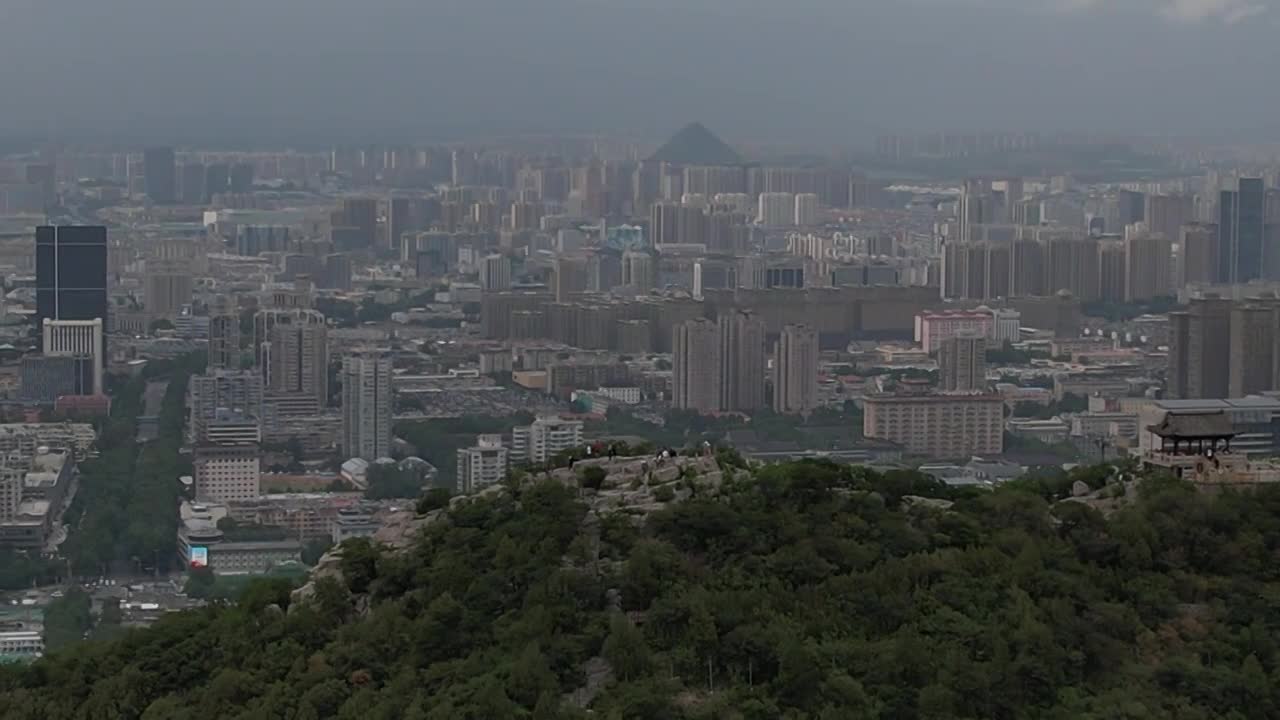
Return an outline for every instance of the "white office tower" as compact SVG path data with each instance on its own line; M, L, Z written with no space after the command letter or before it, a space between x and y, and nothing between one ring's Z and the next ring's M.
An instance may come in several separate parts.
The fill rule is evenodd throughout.
M536 464L545 463L561 451L582 446L583 423L579 421L564 420L557 417L544 417L536 420L531 426L513 428L511 454L513 459Z
M103 380L105 362L103 338L103 319L83 320L57 320L46 318L43 322L43 353L48 356L79 356L91 358L93 394L98 395L104 393Z
M498 435L479 435L476 446L457 450L457 479L456 490L460 493L474 492L502 481L505 477L508 466L509 451L502 443L502 437Z
M348 356L343 359L342 375L343 451L348 458L359 458L372 462L390 455L393 417L392 364L390 357L375 352Z
M761 225L775 227L780 227L792 225L794 220L795 201L793 193L779 193L772 192L760 194L757 221Z
M507 257L494 253L486 256L481 264L480 284L483 291L503 291L511 289L512 277L511 262Z
M801 227L810 227L818 224L819 214L819 195L810 193L802 193L795 196L794 209L794 224Z

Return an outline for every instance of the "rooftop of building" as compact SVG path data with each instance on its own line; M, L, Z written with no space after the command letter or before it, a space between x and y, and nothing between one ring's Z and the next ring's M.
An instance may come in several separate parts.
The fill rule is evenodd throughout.
M219 442L217 443L202 443L196 446L195 451L196 458L219 456L226 458L231 456L242 457L257 457L260 451L259 443L255 442Z
M237 408L220 407L215 409L214 415L208 422L214 425L257 424L259 420L257 416L253 414Z
M238 379L261 378L259 373L251 369L209 368L203 373L192 377L193 380L206 378L217 379Z
M273 210L251 209L224 209L211 212L216 216L216 222L229 222L239 224L257 226L279 226L302 225L314 211L305 209L281 209Z
M343 526L368 527L376 528L381 526L381 521L368 514L340 514L333 522Z
M1009 418L1006 423L1011 430L1054 430L1067 428L1068 424L1060 417L1056 417L1045 419L1023 418Z
M976 310L935 310L923 311L916 316L921 319L991 319L992 315L989 311L985 312Z
M92 434L94 430L92 425L87 423L78 423L61 422L57 423L0 423L0 435L11 435L62 430L80 433L87 433Z
M26 487L45 487L55 485L67 463L69 457L67 451L60 449L51 450L47 448L41 448L31 459L31 468L26 476L25 483Z
M52 487L56 485L60 477L60 472L54 471L33 471L27 473L24 479L24 486L29 489L36 489Z
M974 456L966 466L970 468L988 474L1000 475L1012 479L1019 476L1024 472L1022 466L1002 459L990 459Z
M357 492L325 492L321 493L277 493L263 495L253 499L231 501L227 505L237 508L245 508L275 505L293 505L326 504L345 506L360 505L363 501L363 493Z
M551 425L581 425L583 421L564 418L557 415L545 415L537 418L533 424L544 426Z
M362 458L351 458L342 463L341 470L345 473L352 475L362 475L367 473L370 463Z
M1150 431L1160 437L1199 438L1220 438L1234 436L1235 432L1230 419L1224 411L1191 414L1177 413L1168 413L1158 424L1147 427Z
M49 514L51 507L50 502L45 500L24 500L19 505L17 513L17 519L20 524L24 520L38 520L42 522Z
M184 545L191 546L200 546L205 547L223 544L225 537L222 531L209 524L202 524L192 525L190 520L179 526L178 535Z
M214 552L253 552L272 551L295 552L300 550L302 546L298 540L280 540L278 541L241 541L221 542L213 546Z
M1203 399L1157 400L1152 404L1158 408L1171 411L1251 410L1258 410L1271 409L1280 410L1280 397L1274 397L1263 395L1252 395L1241 398L1231 399Z
M934 391L920 394L880 393L870 394L865 397L865 401L949 402L964 401L979 401L1004 402L1003 396L978 390L970 391Z

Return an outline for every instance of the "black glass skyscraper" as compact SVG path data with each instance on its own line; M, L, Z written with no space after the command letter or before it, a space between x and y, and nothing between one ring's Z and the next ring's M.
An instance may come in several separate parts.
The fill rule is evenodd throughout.
M101 226L40 226L36 232L36 285L37 307L36 327L42 327L44 319L67 320L91 320L101 318L106 324L108 311L107 290L107 253L106 228Z
M1219 199L1218 248L1218 281L1226 283L1244 283L1262 277L1266 260L1265 202L1266 196L1264 180L1257 178L1240 178L1236 191L1221 191ZM1271 252L1278 251L1272 247Z
M177 202L177 174L174 149L166 147L145 149L144 154L144 167L146 194L156 205L170 205Z
M1146 195L1141 192L1121 190L1118 195L1118 213L1120 228L1117 229L1122 231L1126 226L1144 221L1145 217Z

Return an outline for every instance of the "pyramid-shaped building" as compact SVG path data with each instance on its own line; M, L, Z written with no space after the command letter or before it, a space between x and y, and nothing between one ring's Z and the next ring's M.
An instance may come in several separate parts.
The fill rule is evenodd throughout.
M743 162L742 157L703 125L695 122L683 128L648 159L653 162L665 162L677 165L737 165Z

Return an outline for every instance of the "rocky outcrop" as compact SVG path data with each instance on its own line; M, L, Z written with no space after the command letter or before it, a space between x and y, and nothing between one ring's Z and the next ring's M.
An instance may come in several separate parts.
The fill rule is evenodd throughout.
M613 671L611 666L604 658L597 656L585 662L581 668L584 679L583 685L565 696L566 701L580 708L587 708L601 692L606 688L613 678Z
M1075 483L1072 489L1072 496L1061 501L1063 503L1080 503L1089 506L1107 516L1137 500L1139 480L1128 476L1109 479L1108 483L1097 490L1089 490L1086 485L1083 492L1078 486L1084 484L1079 482Z
M907 495L902 497L902 505L903 509L914 507L926 507L939 510L948 510L954 505L953 501L943 499L929 498L918 496Z
M324 554L312 570L307 582L292 592L290 606L292 608L308 601L314 596L316 584L324 578L332 578L341 582L343 578L341 567L341 556L340 547L335 547Z
M725 480L725 476L712 456L656 458L651 457L605 458L579 461L571 468L560 468L541 474L536 478L550 478L573 487L581 487L582 479L590 468L601 468L606 474L598 489L582 488L582 499L593 512L604 513L623 511L642 516L660 509L670 502L679 502L697 494L716 495Z
M376 543L396 551L408 549L426 526L444 519L445 511L437 510L424 515L419 515L412 511L400 511L386 515L383 519L383 524L375 533L372 539ZM307 582L292 593L292 603L309 600L315 593L315 584L324 578L332 578L342 582L343 578L341 567L342 549L340 545L331 549L323 555L311 572Z
M559 468L530 476L525 483L551 479L579 490L580 498L588 509L583 522L583 532L590 542L594 564L599 562L599 523L603 516L615 513L626 513L636 524L642 524L649 513L660 510L670 503L682 501L696 495L717 495L726 478L715 459L708 456L658 458L640 457L599 458L576 462L572 468ZM372 538L374 542L395 552L409 549L425 528L436 522L446 521L448 512L439 509L421 516L410 509L385 515L382 525ZM293 602L306 601L314 595L316 582L327 577L342 581L340 546L325 554L313 570L307 583L293 592ZM493 485L473 494L455 497L450 502L450 509L477 500L511 492L506 485ZM605 474L598 488L583 488L583 479L589 468L601 468Z

